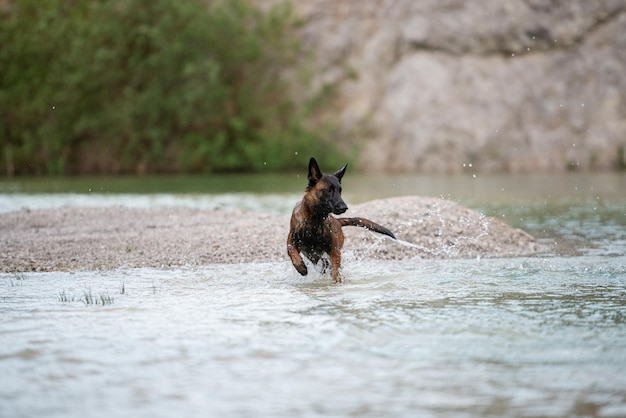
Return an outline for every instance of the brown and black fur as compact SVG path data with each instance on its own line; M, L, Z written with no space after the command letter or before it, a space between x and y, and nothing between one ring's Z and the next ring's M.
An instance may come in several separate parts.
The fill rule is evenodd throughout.
M347 168L347 164L332 175L322 173L315 159L311 158L309 163L308 184L303 198L295 207L292 214L287 242L287 251L296 270L302 275L307 275L308 271L301 255L303 255L316 265L322 259L324 272L330 263L332 279L336 282L341 282L340 270L341 258L341 250L344 240L342 226L357 226L395 238L394 234L388 229L369 220L362 218L336 218L332 215L341 215L349 209L341 197L341 180Z

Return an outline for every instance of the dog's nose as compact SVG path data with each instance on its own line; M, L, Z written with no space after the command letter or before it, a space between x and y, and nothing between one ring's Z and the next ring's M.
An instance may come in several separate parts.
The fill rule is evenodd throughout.
M343 202L339 203L335 206L334 214L338 215L341 214L345 213L348 209L347 205Z

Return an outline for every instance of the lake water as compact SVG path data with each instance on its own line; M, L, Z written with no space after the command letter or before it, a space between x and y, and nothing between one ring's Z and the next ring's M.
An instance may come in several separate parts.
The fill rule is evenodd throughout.
M411 194L442 195L528 230L555 249L551 254L531 258L460 260L359 261L345 253L345 284L333 285L328 277L298 275L288 262L264 264L208 265L197 268L129 269L95 272L0 274L0 417L145 416L287 417L344 416L372 417L585 416L625 417L626 409L626 175L544 177L354 178L352 185L345 181L347 203L392 195ZM286 213L301 192L299 185L273 193L254 194L254 186L240 190L187 190L182 194L167 190L143 195L93 183L92 192L72 189L50 190L34 183L6 182L0 184L0 211L66 205L94 205L232 207Z

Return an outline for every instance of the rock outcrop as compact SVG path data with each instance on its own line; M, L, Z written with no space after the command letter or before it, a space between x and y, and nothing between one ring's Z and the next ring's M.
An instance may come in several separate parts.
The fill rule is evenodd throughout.
M343 139L362 148L360 167L373 172L426 172L497 171L518 172L623 169L626 161L626 0L517 0L511 1L415 0L303 0L293 3L305 22L301 32L306 46L317 53L317 83L337 86L337 107Z

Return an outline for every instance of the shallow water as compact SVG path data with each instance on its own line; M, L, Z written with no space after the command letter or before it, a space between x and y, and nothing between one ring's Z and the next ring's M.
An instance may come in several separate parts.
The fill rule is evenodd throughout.
M335 285L325 276L300 277L287 262L266 264L208 265L200 268L132 269L98 272L1 274L0 286L0 416L135 416L225 416L234 417L353 416L378 417L451 416L626 416L626 199L614 194L514 200L475 197L473 207L528 230L555 247L552 255L511 259L383 261L358 259L345 253L345 284ZM244 194L184 196L164 194L147 196L123 195L122 203L132 206L155 205L229 206L284 212L294 197ZM21 206L68 204L103 204L83 195L17 195L4 195L5 202L19 197Z
M407 262L347 261L347 283L332 286L327 277L299 278L287 263L205 267L196 269L151 270L139 269L106 272L38 273L2 276L0 343L0 416L440 416L556 416L575 415L626 416L626 257L585 256L572 258L541 258Z

